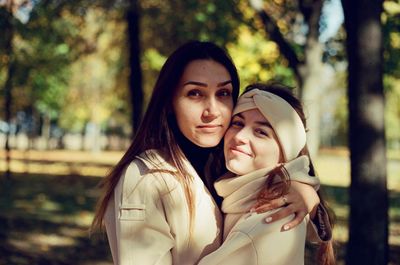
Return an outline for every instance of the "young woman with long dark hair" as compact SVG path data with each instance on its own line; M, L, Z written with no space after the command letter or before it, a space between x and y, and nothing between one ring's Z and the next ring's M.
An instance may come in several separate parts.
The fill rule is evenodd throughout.
M239 92L239 80L236 68L228 54L214 43L193 41L180 46L167 60L160 72L149 104L142 123L131 145L122 158L102 183L103 190L92 225L92 231L105 225L113 259L115 264L196 264L199 259L215 250L220 246L222 238L222 218L218 203L219 197L215 194L213 183L223 169L213 168L214 174L206 176L204 172L207 164L220 152L222 145L221 141L229 125L232 111ZM320 202L316 193L312 197L301 189L309 189L308 185L304 185L300 188L291 189L285 198L289 205L282 214L273 216L274 221L295 212L297 216L288 224L292 227L301 222L305 215ZM282 200L278 198L269 205L281 206Z

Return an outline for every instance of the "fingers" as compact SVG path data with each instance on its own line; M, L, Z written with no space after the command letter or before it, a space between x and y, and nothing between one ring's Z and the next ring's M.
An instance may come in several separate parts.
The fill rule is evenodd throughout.
M282 198L282 202L284 206L288 204L288 201L286 195L284 195L280 198Z
M289 222L283 225L281 229L281 231L287 231L295 227L300 224L308 213L305 209L295 212L296 207L295 207L291 204L268 216L265 220L268 223L270 223L284 218L294 213L295 215L293 219Z
M280 197L279 198L268 201L260 201L253 207L254 209L257 213L262 213L271 210L279 208L287 205L290 204L290 200L288 196L286 195Z
M287 223L282 226L281 231L287 231L295 227L301 223L307 214L307 212L306 211L303 211L296 213L294 219Z
M268 223L270 223L279 220L288 216L292 214L293 214L293 210L290 204L289 206L282 208L274 213L266 217L265 221Z

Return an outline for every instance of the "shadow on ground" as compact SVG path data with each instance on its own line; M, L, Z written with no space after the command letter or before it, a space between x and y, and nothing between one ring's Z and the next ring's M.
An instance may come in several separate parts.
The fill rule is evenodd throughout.
M93 216L93 211L97 195L95 187L101 178L78 176L79 175L61 176L14 174L10 180L1 179L0 194L3 194L0 198L0 264L61 264L99 264L112 264L106 236L98 235L89 237L88 228Z
M26 264L32 265L39 264L65 265L69 264L88 265L107 265L112 264L106 236L98 235L89 238L88 228L93 216L93 211L98 193L96 187L101 178L76 175L59 176L40 174L13 174L11 180L0 178L0 265L13 264L19 265ZM346 207L348 199L347 188L332 186L324 186L325 192L330 202L338 207ZM390 254L392 264L400 264L400 246L392 246ZM343 260L345 256L345 242L339 242L337 246L338 264L344 264ZM390 197L391 205L399 205L395 210L399 212L400 202L400 193L391 192ZM314 250L312 246L307 246L306 264L315 264L312 258ZM347 226L347 216L338 216L338 225ZM400 221L398 213L390 220L398 225Z

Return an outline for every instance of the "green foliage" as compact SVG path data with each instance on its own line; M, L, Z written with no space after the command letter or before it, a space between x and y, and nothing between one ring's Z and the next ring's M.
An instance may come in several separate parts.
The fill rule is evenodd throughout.
M400 149L400 3L397 1L384 1L384 12L382 16L384 39L384 58L385 62L384 67L384 86L386 101L385 115L386 133L388 148Z
M384 84L386 89L385 95L386 99L385 117L386 131L386 135L388 147L394 149L400 149L400 79L395 77L386 75L384 80Z
M150 49L145 50L143 57L142 69L146 71L147 70L153 70L160 71L160 70L162 67L167 58L159 53L156 49L152 48L148 48Z
M57 117L63 104L65 97L69 74L68 67L73 58L70 47L66 39L72 39L71 30L72 25L67 23L63 23L57 11L53 10L44 2L40 2L35 7L27 24L23 24L17 20L13 18L14 32L14 37L12 41L14 58L16 67L13 81L14 87L14 91L13 95L24 94L23 98L13 97L14 111L32 109L41 113L45 113L53 119Z
M118 15L115 11L106 13L102 8L93 8L86 12L79 35L80 38L94 47L91 53L79 57L71 66L71 74L69 82L69 92L62 110L64 114L60 119L60 124L63 128L75 131L82 131L88 121L101 125L106 126L107 122L112 116L121 115L121 110L127 109L126 96L119 90L127 88L127 84L118 80L119 77L126 79L124 75L125 63L123 56L123 51L125 38L124 33L124 26Z
M35 5L28 22L23 24L14 19L14 29L13 48L16 65L16 72L14 76L13 106L14 112L22 110L42 113L47 115L53 120L59 120L65 129L77 128L81 129L90 118L95 116L100 122L105 120L112 112L103 111L106 109L120 111L127 108L125 104L121 104L121 98L127 98L124 92L108 92L113 90L122 91L128 86L116 78L126 79L126 64L121 58L124 40L119 40L114 33L119 32L124 33L124 26L117 28L114 22L123 19L121 10L116 8L106 13L104 7L113 6L112 1L77 1L73 3L69 1L53 1L40 1ZM95 96L87 97L79 97L71 104L71 90L74 91L74 86L79 78L78 91L89 94L89 90ZM89 104L84 100L97 98L97 102L103 102L97 114L88 114L95 103ZM90 71L81 71L75 62L81 62L86 64ZM3 85L6 70L0 68L0 76ZM86 60L88 54L96 54L97 59ZM105 39L101 32L108 30L108 35ZM2 50L0 46L0 60ZM78 106L75 110L72 106Z
M384 6L384 11L382 18L383 22L384 42L385 73L400 79L400 3L393 1L385 1Z
M183 1L169 0L163 1L152 0L154 1L141 1L142 17L141 16L142 32L142 43L146 44L145 48L155 48L163 54L168 55L179 45L191 39L209 40L223 46L230 41L235 40L237 32L235 30L242 21L242 13L238 8L239 0L221 1L209 2L211 1L199 1L195 0Z
M38 2L32 11L30 20L25 24L13 19L16 33L13 42L17 67L14 82L13 100L14 113L18 110L33 109L38 112L47 114L66 130L81 131L89 120L94 120L106 129L120 123L122 128L130 123L130 108L128 84L129 68L127 64L128 52L125 15L129 2L96 0L62 1L49 0ZM140 40L142 52L141 63L143 72L145 93L145 107L160 69L169 54L179 45L191 39L209 40L226 47L237 65L241 80L242 88L252 82L275 79L291 86L296 86L293 72L275 44L265 34L264 27L246 0L211 1L146 0L140 2ZM400 53L399 4L394 1L385 1L385 11L383 16L385 40L385 89L387 97L386 119L388 140L391 145L399 139L398 89ZM298 5L293 1L272 1L265 7L301 60L303 56L303 43L296 41L305 32L300 30L299 26L302 22L298 17ZM338 142L345 142L347 138L347 101L343 92L343 99L339 100L335 118L339 120L336 135ZM343 55L340 51L345 34L341 30L336 38L327 43L327 53L323 60L333 65L343 60ZM6 73L2 39L0 39L0 87L3 88ZM345 87L341 76L339 87ZM328 53L332 51L339 52L334 56ZM0 15L0 27L4 17ZM1 7L0 12L6 12Z
M268 41L262 32L252 32L247 26L243 25L237 29L239 37L236 42L232 42L227 45L228 50L232 57L238 69L242 88L253 82L265 82L271 79L274 79L282 82L288 85L293 85L293 75L285 60L281 58L277 45L273 41Z

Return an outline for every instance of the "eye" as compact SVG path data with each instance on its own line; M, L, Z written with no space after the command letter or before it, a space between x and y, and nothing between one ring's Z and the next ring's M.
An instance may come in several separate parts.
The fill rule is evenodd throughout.
M217 93L217 96L220 97L231 97L232 93L230 89L226 88L222 88L224 89L220 89Z
M202 94L200 90L198 89L192 89L188 91L187 94L188 97L200 97Z
M255 129L255 134L260 137L269 137L269 133L267 131L260 128L256 128L258 129Z
M244 125L242 121L238 120L232 120L230 126L233 127L238 128L242 128Z

